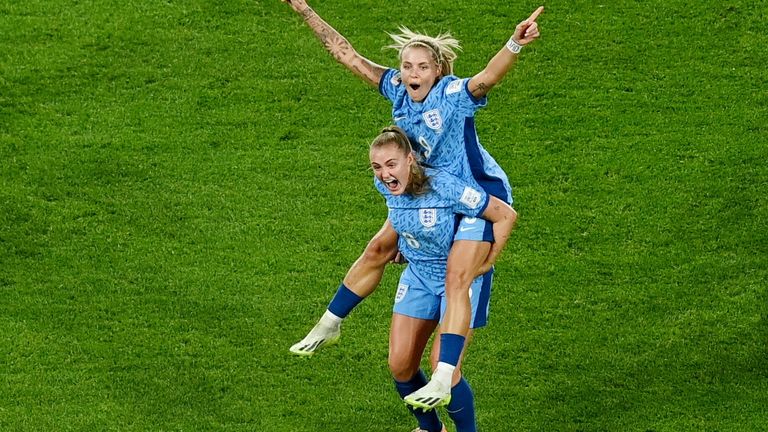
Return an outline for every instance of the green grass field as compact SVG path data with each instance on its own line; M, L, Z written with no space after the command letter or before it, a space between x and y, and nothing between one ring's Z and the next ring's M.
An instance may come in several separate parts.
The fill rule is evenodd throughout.
M388 325L399 268L389 268L380 289L349 317L339 346L307 359L289 356L287 348L302 337L320 315L347 269L387 215L367 166L367 144L389 120L389 103L334 61L289 7L277 0L87 1L5 1L0 3L0 431L410 431L415 425L394 391L386 364ZM520 224L498 266L489 327L478 333L463 370L475 389L480 431L768 431L768 203L768 4L764 1L557 1L544 2L540 40L525 50L516 69L493 92L477 120L482 143L507 170L514 187ZM310 3L364 55L379 63L396 66L395 53L381 50L399 24L430 33L450 30L465 46L455 68L460 77L476 74L538 3L427 1L412 4L318 0Z

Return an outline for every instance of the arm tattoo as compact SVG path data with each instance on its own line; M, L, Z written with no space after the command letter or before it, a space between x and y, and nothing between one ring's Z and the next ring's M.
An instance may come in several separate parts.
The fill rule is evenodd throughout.
M307 8L302 14L306 22L323 44L328 52L338 60L342 62L349 51L353 51L350 43L334 29L317 15L311 8Z
M488 84L482 81L478 83L477 83L475 89L471 90L471 93L476 97L481 97L487 95L493 87L493 84Z
M348 41L336 32L323 31L320 38L328 52L341 63L351 65L350 63L353 59L354 55L354 49Z
M314 10L310 7L308 7L303 11L302 10L301 14L304 20L309 20L309 18L315 14Z
M302 16L308 25L322 43L327 51L338 61L360 76L373 83L378 83L383 73L363 58L358 55L350 43L332 27L316 14L310 7L302 12Z

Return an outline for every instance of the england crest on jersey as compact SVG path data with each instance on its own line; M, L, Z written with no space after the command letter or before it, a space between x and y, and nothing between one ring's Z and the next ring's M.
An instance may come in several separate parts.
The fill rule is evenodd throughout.
M436 224L437 220L437 212L434 208L432 209L419 209L419 219L422 225L426 228L431 228Z
M438 109L433 109L422 114L426 125L430 128L434 130L441 130L443 122L440 113Z
M409 286L404 284L400 283L396 292L395 299L395 303L398 303L402 301L405 297L408 291Z

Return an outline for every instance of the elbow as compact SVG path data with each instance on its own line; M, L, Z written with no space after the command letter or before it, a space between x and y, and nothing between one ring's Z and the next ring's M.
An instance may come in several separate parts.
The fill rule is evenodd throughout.
M500 222L501 233L502 231L505 238L510 236L516 225L517 221L517 212L510 207Z
M505 203L498 205L498 207L501 211L499 215L497 216L498 220L493 222L502 222L509 225L513 226L516 224L518 217L516 210L509 205Z

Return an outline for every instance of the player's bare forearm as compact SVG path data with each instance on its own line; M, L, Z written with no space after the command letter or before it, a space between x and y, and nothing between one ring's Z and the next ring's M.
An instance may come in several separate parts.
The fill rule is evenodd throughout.
M513 225L511 222L504 222L502 223L494 224L494 236L495 240L486 259L491 266L495 263L505 246L510 235Z
M299 12L307 24L324 46L327 51L340 63L366 82L377 87L386 68L376 64L361 56L343 36L319 16L312 8L307 6L305 9Z
M516 63L518 55L511 52L507 48L502 48L489 62L485 69L470 79L468 88L475 98L480 98L486 95L495 85L499 83L514 65Z
M484 70L472 78L469 83L469 91L477 98L485 96L495 85L501 81L517 61L518 55L522 47L532 42L540 36L538 25L536 20L543 11L544 7L540 6L528 18L517 25L512 36L505 46L492 58Z
M482 217L493 223L494 241L487 257L480 269L480 274L483 274L491 268L506 245L513 229L516 223L517 214L512 207L493 196L491 202Z

